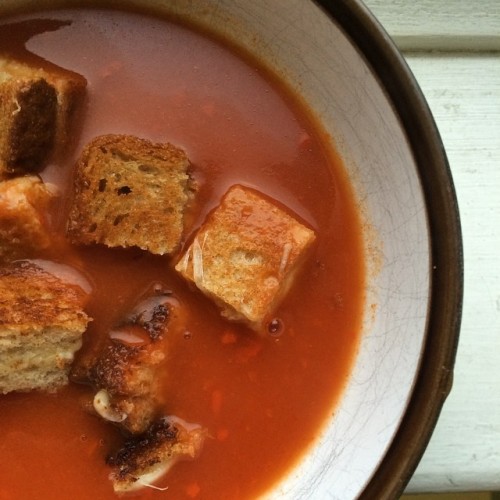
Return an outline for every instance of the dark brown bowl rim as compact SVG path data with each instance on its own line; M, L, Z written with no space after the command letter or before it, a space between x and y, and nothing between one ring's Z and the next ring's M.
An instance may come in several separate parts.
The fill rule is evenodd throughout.
M380 82L400 121L408 140L417 166L427 210L429 229L432 272L426 334L422 360L408 406L395 436L380 464L362 493L360 499L380 499L399 498L414 472L427 446L446 398L451 390L454 365L458 343L461 318L463 293L463 250L458 206L451 173L439 132L427 103L409 67L389 36L368 9L359 0L316 0L317 4L337 23L358 49Z

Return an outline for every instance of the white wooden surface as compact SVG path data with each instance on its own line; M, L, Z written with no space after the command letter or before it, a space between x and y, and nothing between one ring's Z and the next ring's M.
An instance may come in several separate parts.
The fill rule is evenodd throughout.
M404 50L500 50L500 0L365 0L366 4L372 11L400 48Z
M429 446L408 487L407 492L500 490L500 0L484 0L472 2L468 0L437 1L431 0L365 0L367 4L400 46L430 105L446 148L456 188L462 223L465 263L465 286L463 318L453 389L445 405ZM469 52L463 52L465 35L469 38Z

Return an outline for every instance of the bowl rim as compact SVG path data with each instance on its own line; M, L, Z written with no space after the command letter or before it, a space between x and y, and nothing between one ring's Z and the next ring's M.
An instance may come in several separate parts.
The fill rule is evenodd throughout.
M458 205L450 168L438 129L421 89L403 57L390 37L366 6L359 0L313 0L345 33L354 43L380 83L402 126L415 160L427 211L430 241L431 274L430 295L425 339L422 360L407 408L394 438L381 462L359 498L363 499L384 498L399 498L414 472L428 444L446 398L451 391L454 365L458 345L463 299L463 247Z

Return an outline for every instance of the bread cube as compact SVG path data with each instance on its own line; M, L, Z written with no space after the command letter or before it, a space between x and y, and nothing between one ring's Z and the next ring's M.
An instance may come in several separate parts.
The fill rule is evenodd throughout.
M68 372L75 353L81 346L82 336L90 319L83 310L87 296L80 286L64 281L34 262L23 261L0 269L0 393L4 394L13 391L29 391L35 389L53 391L68 383Z
M27 176L0 182L0 264L18 259L31 257L49 247L51 243L51 238L46 219L46 210L49 203L55 196L55 192L35 176Z
M79 75L51 65L44 68L33 66L17 61L0 57L0 178L40 171L53 151L66 142L71 119L77 104L85 92L86 80Z
M251 327L258 330L265 319L273 310L289 288L304 254L315 239L315 233L262 195L250 189L235 185L226 193L221 203L208 217L174 268L185 278L193 282L202 291L223 308L222 314L230 319L247 321Z
M91 385L96 392L93 402L94 409L104 419L114 422L128 432L134 434L142 433L148 428L161 411L164 402L160 375L165 368L165 360L168 353L168 337L184 331L180 326L181 321L180 307L171 293L159 291L147 295L137 303L132 312L120 319L116 325L108 334L106 340L83 355L73 366L70 376L72 380Z
M155 488L153 483L166 474L173 465L180 460L196 458L200 453L208 431L197 424L188 423L174 416L170 416L161 419L153 423L143 434L129 438L117 452L107 458L107 463L113 468L110 477L113 483L113 488L116 493L132 492L145 487Z
M160 144L128 135L105 135L95 139L85 148L77 165L75 184L75 195L67 227L67 234L71 242L78 244L100 243L112 247L137 247L155 254L170 254L176 250L181 240L184 227L184 213L193 191L193 183L189 173L189 161L184 151L168 143Z

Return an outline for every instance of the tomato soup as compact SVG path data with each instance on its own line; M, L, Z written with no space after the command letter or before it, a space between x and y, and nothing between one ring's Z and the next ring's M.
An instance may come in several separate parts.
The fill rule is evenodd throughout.
M83 356L151 286L160 285L171 292L189 312L186 330L171 338L164 376L167 412L209 429L200 457L176 464L160 481L131 495L138 498L250 499L266 492L292 468L315 442L339 399L348 376L359 340L364 293L364 270L361 225L355 199L343 166L304 103L260 62L207 33L147 14L91 9L45 11L0 20L0 49L28 59L31 53L84 76L88 82L86 101L67 152L40 172L43 179L59 186L60 196L50 216L55 237L62 239L59 252L51 259L76 267L93 286L87 312L93 319L84 337ZM225 320L214 303L187 284L174 270L175 257L155 256L139 250L110 249L102 246L74 247L63 241L72 188L73 167L83 147L97 135L130 134L157 142L170 142L186 151L193 166L193 175L199 187L195 207L186 230L186 240L200 225L231 185L239 184L253 188L287 207L316 232L316 241L285 299L274 313L281 327L261 336L242 324ZM123 441L119 430L87 410L92 388L72 383L53 395L35 392L0 396L0 458L0 499L116 499L105 460Z

